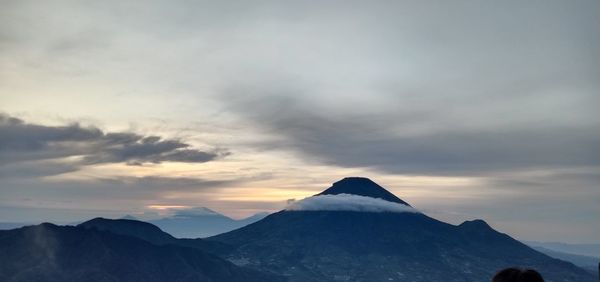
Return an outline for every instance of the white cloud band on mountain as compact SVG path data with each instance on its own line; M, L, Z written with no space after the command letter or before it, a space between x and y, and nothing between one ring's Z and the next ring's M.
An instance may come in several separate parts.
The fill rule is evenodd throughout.
M309 197L299 201L291 202L285 209L289 211L346 211L369 212L405 212L418 213L419 211L409 206L384 200L383 199L347 194L339 194L335 195L321 195Z

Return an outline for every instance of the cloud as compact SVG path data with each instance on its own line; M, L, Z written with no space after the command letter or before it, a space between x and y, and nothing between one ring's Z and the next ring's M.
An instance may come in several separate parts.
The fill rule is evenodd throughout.
M335 195L322 195L309 197L299 201L291 201L285 210L292 211L345 211L368 212L403 212L418 213L418 211L412 207L397 203L386 201L382 199L368 197L348 194L339 194Z
M77 171L80 167L76 165L72 164L53 161L26 161L24 162L17 162L0 164L0 178L8 179L9 178L32 178L57 175Z
M20 169L28 167L32 169L30 175L51 175L76 170L80 167L88 165L111 163L125 163L135 165L141 165L147 163L176 162L201 163L214 160L229 154L226 150L201 151L180 140L172 139L164 139L159 136L146 136L129 132L105 132L95 127L83 127L78 124L74 124L63 126L49 126L27 123L20 119L6 115L0 114L0 161L6 166L0 170L0 174ZM76 158L77 160L64 162L64 158ZM54 168L41 168L35 166L49 166ZM28 174L26 171L19 174Z
M179 209L175 209L173 216L179 218L192 218L198 216L216 216L220 214L218 213L205 207L187 207L189 208Z
M373 112L364 114L332 110L321 110L310 102L299 98L272 96L257 94L254 98L240 97L234 94L228 101L238 112L263 130L281 137L258 145L262 148L290 149L301 153L309 159L344 167L368 167L389 173L431 175L455 175L482 176L507 171L516 171L529 169L596 166L600 165L600 128L596 125L577 124L571 125L558 125L551 123L529 125L525 123L516 125L469 128L459 122L447 126L440 113L425 116L421 119L434 119L424 124L420 120L421 114L401 114ZM250 93L270 93L257 90ZM414 127L422 127L416 132Z
M215 180L198 178L178 177L161 177L157 176L147 177L115 176L113 177L78 179L62 179L50 181L43 181L33 178L3 178L3 182L0 186L0 194L4 195L0 201L0 205L15 206L76 208L119 209L138 208L150 205L171 205L175 202L182 205L196 205L199 198L210 201L210 194L221 189L239 184L242 180L238 179Z
M144 177L116 176L100 178L91 177L84 179L61 179L43 180L35 178L6 178L2 176L0 187L0 221L9 222L48 220L54 221L58 220L62 221L77 220L99 216L120 217L127 214L157 211L149 206L183 206L187 207L200 206L209 206L219 210L230 211L234 208L242 210L246 208L256 211L261 211L265 209L276 210L281 208L281 204L277 203L253 202L226 202L219 199L219 192L226 189L234 189L244 184L247 179L243 178L235 178L218 180L202 178L180 177ZM182 214L196 210L185 210Z
M349 4L336 1L317 5L308 2L264 1L259 4L198 2L173 4L154 0L144 4L112 2L88 4L55 3L47 6L25 1L4 4L0 38L5 38L6 80L32 79L22 85L54 85L52 96L32 97L36 91L14 87L28 104L70 102L69 110L94 112L98 116L119 113L125 116L151 112L148 107L130 107L131 103L149 103L173 116L195 117L200 112L213 112L211 93L242 121L251 123L241 135L252 137L252 129L264 130L282 137L279 143L264 142L263 147L290 149L322 162L347 167L371 167L390 173L474 174L499 170L516 170L536 167L594 165L598 163L598 129L597 117L600 37L596 28L598 3L591 1L566 4L562 1L549 1L545 4L504 2L474 5L468 1L453 3L417 3L395 2L374 4L357 1ZM141 151L158 150L162 146L138 144L108 155L88 157L87 162L120 161ZM202 160L211 158L212 154L185 152L180 148L177 154L163 154L160 158L176 160ZM91 99L72 99L78 92L100 91ZM172 99L155 99L151 93L173 91ZM119 95L120 103L114 103L115 96L105 96L116 89L127 94ZM132 17L119 16L132 10L144 11ZM86 79L76 79L72 72L86 72ZM73 69L64 74L55 68ZM217 123L228 119L219 115ZM2 93L14 93L8 87Z
M153 176L138 177L128 176L120 176L122 177L99 178L93 180L92 182L108 186L112 185L116 187L134 187L141 190L158 192L165 191L188 191L207 190L219 188L226 186L232 185L241 181L243 179L216 180L188 177L175 177Z

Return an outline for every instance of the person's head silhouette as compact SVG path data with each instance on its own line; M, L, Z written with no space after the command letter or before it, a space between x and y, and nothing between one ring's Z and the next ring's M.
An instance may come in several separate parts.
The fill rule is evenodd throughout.
M500 271L493 277L492 282L544 282L544 280L540 274L536 271L532 269L523 269L517 268L511 267L513 268L508 268Z

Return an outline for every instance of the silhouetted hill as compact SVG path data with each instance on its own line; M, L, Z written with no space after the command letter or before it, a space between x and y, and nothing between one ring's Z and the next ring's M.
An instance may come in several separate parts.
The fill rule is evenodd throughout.
M162 245L172 243L175 239L174 237L158 228L157 226L144 222L136 220L124 219L118 219L116 220L100 218L95 218L93 219L77 225L79 227L89 229L94 229L104 231L108 231L115 234L122 235L133 236L158 245Z
M525 241L526 245L537 247L542 247L551 250L566 253L578 255L590 256L595 257L600 257L600 244L578 244L558 242L543 242L529 241Z
M212 237L207 239L233 245L235 249L224 256L234 263L288 276L291 281L441 281L489 281L495 272L509 266L531 267L540 270L548 281L574 282L595 281L593 276L570 263L554 259L536 251L504 234L497 232L482 220L469 221L457 226L438 221L421 213L407 212L381 212L285 210L268 216L262 220L234 231ZM407 203L380 191L381 187L360 178L346 178L322 194L334 195L354 193L363 196L379 196L399 204Z
M156 245L168 245L166 244L176 245L184 247L190 247L211 253L225 253L231 249L231 246L218 242L208 241L201 239L178 239L163 231L153 224L137 220L115 219L95 218L78 225L79 228L92 229L110 232L114 234L135 237L149 242Z
M599 274L598 264L600 263L600 258L593 257L566 253L552 250L541 247L531 247L534 249L549 256L566 261L570 262L586 270L596 276L600 275Z
M102 231L69 226L61 226L45 223L38 225L0 232L0 281L278 281L279 278L254 271L238 267L213 255L207 254L196 249L169 245L158 246L130 236L124 236Z

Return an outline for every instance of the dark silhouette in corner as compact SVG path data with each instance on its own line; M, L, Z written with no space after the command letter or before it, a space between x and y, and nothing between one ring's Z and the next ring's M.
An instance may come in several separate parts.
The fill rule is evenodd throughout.
M499 272L493 277L492 282L544 282L544 280L540 274L536 271L532 269L524 269L513 267L504 269Z

